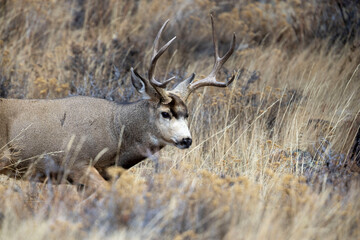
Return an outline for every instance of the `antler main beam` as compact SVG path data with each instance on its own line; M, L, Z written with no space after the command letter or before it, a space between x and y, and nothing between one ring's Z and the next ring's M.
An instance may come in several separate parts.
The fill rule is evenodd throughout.
M211 72L208 76L203 79L190 83L189 87L189 94L198 88L206 86L225 87L226 87L233 81L235 76L232 76L228 81L224 82L219 82L216 77L223 65L229 58L233 53L235 48L236 36L234 32L233 37L230 45L231 47L223 57L220 57L218 51L218 45L216 36L214 22L212 14L211 16L212 32L214 48L214 54L215 62L213 68Z
M160 57L167 49L176 38L176 36L174 37L163 46L162 46L160 50L159 49L159 42L163 31L167 25L169 21L169 18L163 25L159 31L154 41L154 47L152 56L151 61L150 68L148 72L148 78L153 86L159 87L161 88L165 88L170 81L174 79L174 77L171 78L162 83L158 82L154 77L154 74L157 61Z
M208 86L222 87L226 87L234 80L235 76L233 75L230 79L225 82L221 82L217 80L217 75L224 64L229 58L233 53L235 48L236 36L234 32L233 37L231 42L230 48L223 57L220 57L218 51L218 45L216 36L214 22L212 14L211 17L212 33L214 48L214 55L215 61L212 70L208 76L202 79L193 82L195 75L193 74L178 85L172 92L181 96L182 99L186 100L191 93L197 89L201 87Z
M175 77L169 78L171 79L166 80L162 83L156 80L154 76L155 72L156 65L158 60L161 56L168 48L171 44L176 38L177 37L174 37L159 49L159 44L162 33L169 21L168 19L162 26L159 31L154 41L153 53L152 54L150 65L147 76L148 78L146 79L136 72L136 70L131 70L135 73L134 74L141 78L144 82L144 80L152 86L152 87L159 96L162 103L166 104L170 103L172 99L169 96L166 90L165 89L168 83L170 83L174 78Z

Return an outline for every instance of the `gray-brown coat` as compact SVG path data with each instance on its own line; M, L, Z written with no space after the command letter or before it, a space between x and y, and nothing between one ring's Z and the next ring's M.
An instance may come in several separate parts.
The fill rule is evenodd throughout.
M193 82L194 74L169 91L165 89L171 79L161 83L154 79L155 63L175 38L159 49L159 38L168 21L161 28L155 40L153 53L147 78L143 77L131 68L131 77L134 87L143 96L142 100L128 104L118 104L106 100L89 97L72 97L55 100L32 100L0 99L0 172L15 175L20 175L27 171L30 175L40 178L46 177L54 173L74 182L91 186L108 185L104 178L106 168L113 165L129 168L158 151L168 144L173 145L182 149L190 147L192 141L191 136L187 123L188 111L185 103L190 93L200 87L207 86L226 87L233 81L234 77L225 83L217 81L216 76L222 66L234 51L235 43L235 34L232 40L231 48L223 57L219 57L215 35L213 18L212 22L215 53L215 63L212 71L207 77Z

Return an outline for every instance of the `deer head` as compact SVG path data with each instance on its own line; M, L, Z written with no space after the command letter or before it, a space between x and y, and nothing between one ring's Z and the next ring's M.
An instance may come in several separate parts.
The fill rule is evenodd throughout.
M159 42L162 33L169 21L168 19L160 29L154 41L154 47L149 70L146 78L142 76L135 70L131 67L131 76L132 82L137 91L142 95L143 99L147 99L151 105L151 110L153 113L155 124L159 131L162 139L165 143L170 144L182 149L190 147L192 140L187 121L188 113L186 102L190 94L200 87L210 86L221 87L227 87L234 79L234 75L226 82L218 82L217 75L225 62L227 61L234 51L236 38L235 32L232 39L231 47L223 57L219 56L213 17L211 15L212 33L213 37L215 62L212 70L208 76L202 79L198 79L194 81L195 77L195 73L181 82L171 90L166 90L166 86L172 81L174 77L167 80L162 83L155 79L154 74L157 61L175 39L174 37L159 49Z

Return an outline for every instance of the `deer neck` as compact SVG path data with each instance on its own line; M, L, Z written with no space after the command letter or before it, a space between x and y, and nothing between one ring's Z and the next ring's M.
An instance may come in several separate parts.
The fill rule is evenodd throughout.
M154 111L149 102L145 100L140 101L128 104L121 104L117 105L116 113L114 119L114 131L117 142L121 142L119 153L119 158L118 165L123 167L128 168L136 164L142 160L152 155L163 148L165 144L159 137L159 132L155 124L155 120Z

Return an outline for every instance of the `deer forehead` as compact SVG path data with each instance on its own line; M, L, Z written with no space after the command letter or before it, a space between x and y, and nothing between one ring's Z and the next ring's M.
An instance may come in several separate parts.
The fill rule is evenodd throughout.
M177 119L186 118L188 114L187 107L184 105L175 105L171 106L167 104L168 105L162 105L159 107L158 108L158 112L167 112L171 114L172 116L173 117Z
M181 118L187 118L188 114L188 110L186 105L180 97L171 94L170 96L172 100L168 105L170 111L173 116L178 119Z

